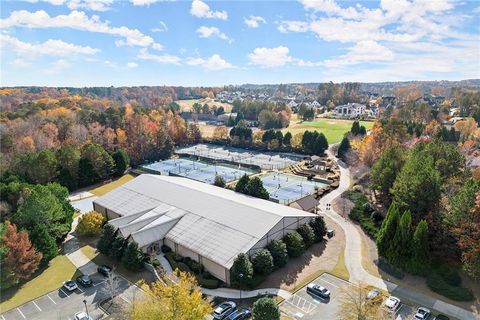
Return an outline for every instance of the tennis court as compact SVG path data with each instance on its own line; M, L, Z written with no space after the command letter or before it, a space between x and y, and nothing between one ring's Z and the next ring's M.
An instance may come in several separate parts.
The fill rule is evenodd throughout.
M231 147L206 144L198 144L196 145L177 149L176 154L191 155L216 160L228 161L233 163L240 164L254 165L262 169L271 170L279 170L287 167L303 159L302 155L291 153L284 153L262 152Z
M178 158L152 163L153 164L144 165L143 168L154 171L163 175L169 175L173 174L178 175L206 183L213 184L216 175L222 176L227 183L238 179L245 174L250 175L254 173L254 171L249 169L224 165L210 164L200 161L194 161L187 159Z
M269 193L271 198L278 200L281 204L287 204L291 202L302 198L308 195L315 193L315 188L320 189L327 186L327 184L309 180L305 178L293 175L278 173L270 173L265 175L261 176L262 181L265 188Z

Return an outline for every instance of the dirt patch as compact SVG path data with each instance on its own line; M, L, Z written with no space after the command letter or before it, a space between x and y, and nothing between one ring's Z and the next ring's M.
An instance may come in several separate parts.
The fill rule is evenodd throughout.
M290 290L294 288L297 282L301 282L322 270L328 272L332 271L337 265L339 258L339 252L343 252L345 245L345 236L341 227L328 217L324 217L327 227L335 230L336 234L333 238L324 240L324 242L316 244L311 247L301 256L296 258L290 259L288 263L285 267L278 270L269 275L261 285L262 288L273 287L279 287L286 290Z

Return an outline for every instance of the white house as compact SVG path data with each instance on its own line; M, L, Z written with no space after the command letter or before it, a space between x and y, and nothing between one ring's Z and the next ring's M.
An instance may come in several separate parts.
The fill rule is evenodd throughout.
M334 110L334 113L335 117L342 118L355 118L363 115L366 114L366 106L362 104L354 103L349 103L345 105L336 106Z

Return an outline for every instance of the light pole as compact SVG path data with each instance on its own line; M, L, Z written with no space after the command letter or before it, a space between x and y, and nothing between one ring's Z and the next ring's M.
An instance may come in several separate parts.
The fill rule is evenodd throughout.
M240 293L239 291L240 297L240 304L239 302L240 306L242 302L242 285L243 275L244 277L243 273L240 273L239 276L240 282L239 280L239 285Z
M89 316L89 314L87 306L87 301L85 300L83 300L84 306L85 304L85 308L87 315L88 318Z

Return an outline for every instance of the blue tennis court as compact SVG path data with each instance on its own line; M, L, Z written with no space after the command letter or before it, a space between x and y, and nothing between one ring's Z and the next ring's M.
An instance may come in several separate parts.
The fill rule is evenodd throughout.
M145 168L159 173L165 175L175 174L206 183L213 184L216 175L222 176L227 183L238 179L245 174L250 175L254 173L254 171L244 168L230 167L231 166L210 164L199 161L194 161L187 159L178 158L176 159L171 159L142 166Z
M327 184L308 180L308 179L292 175L280 173L272 173L261 176L262 181L265 188L270 193L270 198L277 199L281 203L286 204L304 197L311 194L315 193L315 187L322 188L328 185Z

